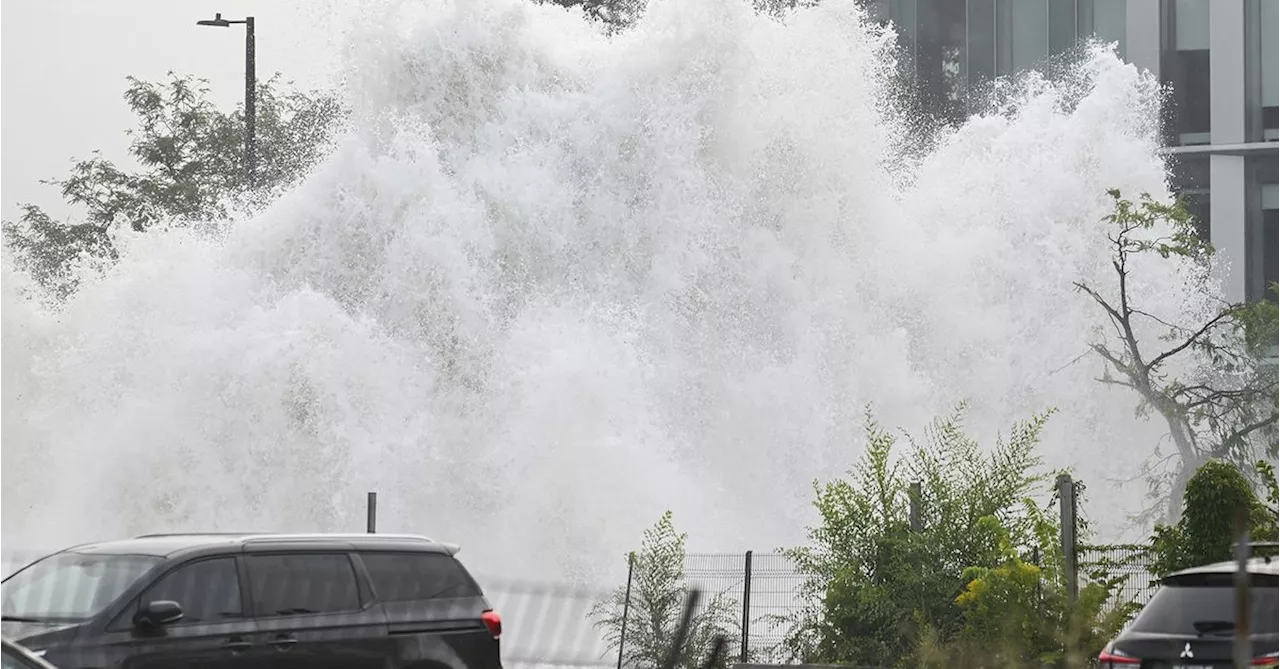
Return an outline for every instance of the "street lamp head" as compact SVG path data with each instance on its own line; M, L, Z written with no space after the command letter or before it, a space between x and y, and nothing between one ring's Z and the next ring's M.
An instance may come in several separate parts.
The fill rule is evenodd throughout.
M197 25L203 26L224 27L229 27L232 22L223 19L220 13L215 13L215 19L211 20L201 20L197 21Z

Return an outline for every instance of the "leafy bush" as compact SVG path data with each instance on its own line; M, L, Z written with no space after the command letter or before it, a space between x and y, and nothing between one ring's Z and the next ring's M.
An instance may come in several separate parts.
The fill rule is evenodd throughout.
M1001 541L1002 560L994 567L972 567L964 573L969 582L956 600L963 610L963 627L950 643L933 636L921 638L914 659L922 665L964 666L973 668L1082 666L1112 639L1139 607L1131 602L1109 607L1111 596L1121 579L1092 581L1081 587L1074 603L1067 594L1063 575L1058 526L1030 503L1027 511L1036 523L1035 554L1049 556L1038 564L1025 561L1007 537Z
M793 660L871 666L955 667L1054 666L1096 654L1132 614L1132 606L1111 606L1110 596L1118 583L1101 580L1084 585L1075 604L1066 596L1059 529L1054 514L1046 514L1031 497L1049 483L1034 449L1051 411L1019 424L986 451L962 430L963 405L952 414L931 424L921 442L906 434L909 449L903 458L894 457L898 440L867 415L865 454L846 477L815 485L820 522L809 530L810 545L786 551L807 577L803 592L811 604L792 619L785 647ZM910 509L913 496L919 510L914 529Z
M1155 556L1154 571L1158 577L1186 568L1232 559L1237 513L1242 509L1247 510L1253 539L1275 540L1277 532L1277 517L1274 502L1268 504L1258 498L1246 477L1237 466L1225 460L1215 459L1204 463L1189 480L1183 498L1183 514L1177 525L1157 525L1152 535L1152 545ZM1260 462L1264 475L1270 473L1270 467ZM1268 498L1273 495L1269 489Z
M623 666L635 669L652 669L668 661L690 590L684 576L686 534L675 531L671 512L667 511L652 527L645 531L640 552L628 555L632 562L632 588L628 606L627 587L619 588L606 600L597 604L590 612L597 628L603 630L608 647L616 656L619 646L623 646ZM735 614L739 604L721 592L704 599L691 620L685 642L679 651L676 667L680 669L695 669L702 666L716 636L723 635L730 646L741 639L740 623ZM723 657L719 667L726 666Z
M807 578L803 591L813 602L793 619L785 648L795 660L887 666L910 654L925 624L947 639L961 631L964 613L956 598L966 586L965 569L975 565L995 565L1000 561L1002 538L1017 546L1028 546L1034 528L1023 501L1043 479L1034 449L1049 413L1015 426L1008 440L1001 438L988 454L962 431L963 404L950 415L931 424L921 442L905 434L909 449L906 459L894 458L899 439L879 426L869 412L866 421L867 446L864 455L845 478L815 485L819 524L809 530L810 546L786 551ZM919 529L912 531L910 515L911 482L918 483Z

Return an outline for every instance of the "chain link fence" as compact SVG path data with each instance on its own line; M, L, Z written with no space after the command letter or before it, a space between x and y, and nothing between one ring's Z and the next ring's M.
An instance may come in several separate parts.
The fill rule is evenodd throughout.
M799 611L803 604L800 593L804 577L795 570L789 558L782 554L748 552L736 554L689 554L686 561L685 578L690 587L700 588L709 596L721 596L733 604L738 615L736 626L742 637L730 642L727 655L735 661L750 662L780 661L779 647L788 632L785 620Z
M1112 596L1111 607L1131 603L1144 606L1153 593L1156 578L1152 572L1154 561L1150 546L1137 544L1129 544L1100 546L1081 544L1077 546L1078 574L1091 580L1119 579L1119 586Z

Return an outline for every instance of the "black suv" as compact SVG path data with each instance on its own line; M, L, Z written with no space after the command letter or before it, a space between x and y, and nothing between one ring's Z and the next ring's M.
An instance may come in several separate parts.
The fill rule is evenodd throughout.
M499 646L501 619L490 607L479 586L455 556L458 547L408 535L173 534L77 546L36 561L3 580L3 634L63 669L123 667L133 669L200 667L207 669L501 669Z
M1099 658L1101 669L1231 669L1236 616L1234 581L1238 565L1233 560L1184 570L1165 577L1151 599L1125 630L1105 648ZM1251 666L1278 668L1277 644L1280 615L1278 611L1278 591L1280 572L1276 558L1254 557L1247 562L1250 583L1249 628L1252 651Z

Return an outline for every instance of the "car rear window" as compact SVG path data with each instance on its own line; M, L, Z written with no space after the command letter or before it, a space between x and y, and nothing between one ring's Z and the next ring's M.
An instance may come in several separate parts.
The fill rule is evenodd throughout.
M1132 624L1131 630L1139 632L1197 635L1230 634L1235 622L1235 593L1230 573L1207 578L1199 578L1169 583L1160 587ZM1250 627L1253 634L1265 631L1274 632L1280 625L1280 607L1276 579L1260 583L1256 578L1249 589L1251 602L1250 611Z
M412 552L362 552L361 556L371 578L378 599L385 601L402 601L481 596L480 589L459 562L451 556L434 553Z

